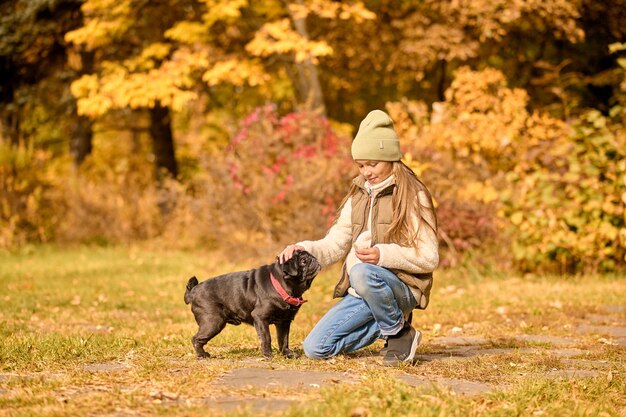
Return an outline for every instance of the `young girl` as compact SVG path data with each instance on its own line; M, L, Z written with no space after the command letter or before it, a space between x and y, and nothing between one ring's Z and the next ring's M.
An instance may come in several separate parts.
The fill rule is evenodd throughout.
M412 327L409 318L414 308L427 308L433 273L439 262L436 215L430 194L425 186L406 165L402 163L399 141L390 118L384 111L374 110L362 121L352 144L352 156L359 170L359 176L354 179L350 190L342 203L338 218L322 240L304 241L289 245L279 255L279 261L284 262L292 257L295 251L306 250L316 256L323 268L344 258L342 275L334 291L334 297L344 297L324 315L304 341L303 347L306 355L314 359L328 358L341 353L354 351L374 343L379 338L387 339L383 364L395 365L401 362L412 362L422 333Z

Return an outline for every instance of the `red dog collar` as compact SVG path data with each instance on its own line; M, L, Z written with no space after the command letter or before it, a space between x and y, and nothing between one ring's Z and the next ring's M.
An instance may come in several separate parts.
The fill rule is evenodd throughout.
M291 305L295 306L299 306L308 301L301 297L297 298L290 296L270 271L270 277L272 285L284 301Z

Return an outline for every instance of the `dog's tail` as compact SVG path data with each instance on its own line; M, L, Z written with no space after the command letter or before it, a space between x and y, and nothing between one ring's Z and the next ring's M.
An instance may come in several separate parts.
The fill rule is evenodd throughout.
M184 300L187 305L191 302L190 293L193 288L199 283L197 278L194 276L192 277L191 277L186 285L186 290L184 296Z

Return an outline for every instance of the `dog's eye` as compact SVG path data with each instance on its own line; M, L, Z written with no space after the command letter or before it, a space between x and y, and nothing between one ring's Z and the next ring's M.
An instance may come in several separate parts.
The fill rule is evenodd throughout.
M301 266L305 266L307 263L306 259L303 258L302 260L301 258L299 262Z

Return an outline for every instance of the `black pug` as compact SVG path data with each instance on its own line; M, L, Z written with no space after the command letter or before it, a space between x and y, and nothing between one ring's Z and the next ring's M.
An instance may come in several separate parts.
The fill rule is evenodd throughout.
M290 260L280 265L277 259L274 263L251 270L229 273L199 283L195 276L188 281L184 298L186 304L191 304L191 309L200 329L191 341L198 357L202 358L211 356L204 350L204 345L223 330L226 324L238 325L244 323L254 325L260 341L262 353L266 357L272 357L269 325L273 323L276 327L279 351L285 356L290 358L299 356L289 349L289 339L290 325L304 300L300 297L309 289L313 280L319 271L320 266L316 258L306 251L297 251Z

